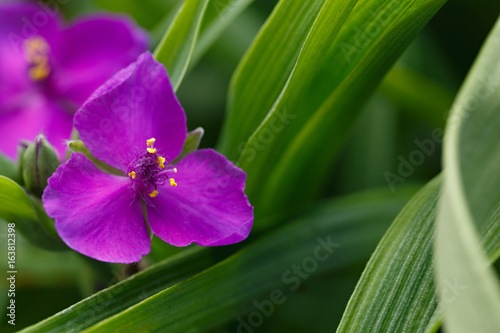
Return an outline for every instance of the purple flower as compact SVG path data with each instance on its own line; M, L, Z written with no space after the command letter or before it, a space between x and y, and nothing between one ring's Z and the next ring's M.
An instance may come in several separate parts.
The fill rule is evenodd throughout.
M194 242L203 246L227 245L241 241L248 236L253 222L253 209L244 193L246 174L218 153L210 149L198 150L187 155L175 165L170 164L181 152L186 136L186 117L173 91L165 69L148 52L141 55L136 62L119 72L96 91L75 114L75 126L79 132L82 140L94 156L123 172L122 176L107 174L100 170L82 154L73 153L68 161L59 167L49 180L42 199L48 215L55 219L55 226L60 236L70 248L101 261L128 263L135 262L150 251L150 239L143 209L143 202L151 231L164 241L176 246L186 246Z
M54 10L46 6L27 3L1 3L0 8L0 86L0 151L12 158L16 158L17 146L20 139L32 140L42 131L62 156L65 148L64 141L70 137L74 112L90 95L96 89L114 74L131 63L143 52L147 50L148 40L146 34L128 19L120 16L100 15L81 19L67 27L62 25Z

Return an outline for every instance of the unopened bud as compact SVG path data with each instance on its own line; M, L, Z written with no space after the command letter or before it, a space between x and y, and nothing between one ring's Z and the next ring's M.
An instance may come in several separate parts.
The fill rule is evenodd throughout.
M23 160L24 154L30 143L31 142L25 141L24 140L19 143L17 151L18 151L17 165L17 169L18 179L20 185L24 185L23 174Z
M35 138L34 142L28 145L22 158L22 177L25 185L28 191L40 197L43 193L43 191L47 185L47 180L56 170L60 163L58 156L54 149L42 134L41 134Z

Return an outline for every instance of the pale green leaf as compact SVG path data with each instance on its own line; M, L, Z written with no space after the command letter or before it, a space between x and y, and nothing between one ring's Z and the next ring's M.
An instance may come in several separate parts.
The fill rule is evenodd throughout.
M498 278L489 266L488 259L479 243L480 239L478 234L488 227L495 236L500 233L500 222L489 217L498 215L500 199L500 177L498 177L498 167L500 163L500 151L497 146L500 139L500 59L498 55L500 48L500 19L493 29L460 91L447 122L443 161L445 171L444 180L444 188L439 211L436 244L437 280L440 287L445 286L447 281L458 279L464 287L462 294L453 301L444 305L444 324L447 331L455 333L483 332L500 333L500 291Z

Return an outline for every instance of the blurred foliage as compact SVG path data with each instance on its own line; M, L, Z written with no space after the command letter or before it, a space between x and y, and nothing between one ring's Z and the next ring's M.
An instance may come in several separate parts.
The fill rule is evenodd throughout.
M369 188L388 187L386 172L396 173L402 159L407 159L417 147L415 141L432 138L433 131L443 128L452 100L500 12L500 2L488 0L454 0L447 3L430 22L400 58L394 69L382 83L366 105L332 169L331 176L327 179L323 198L338 196ZM187 114L189 131L201 126L206 130L200 147L214 147L218 140L226 110L230 79L242 57L277 2L276 0L256 0L228 28L189 71L178 91L178 97ZM34 248L18 235L18 257L19 269L16 299L18 303L16 330L28 326L73 304L96 291L109 286L127 276L120 265L105 265L109 275L99 276L100 268L72 252L54 253ZM347 301L361 273L362 263L345 270L344 275L330 278L328 290L321 281L325 276L311 282L309 287L289 297L289 302L277 309L274 316L261 327L262 332L282 330L282 322L293 314L296 319L287 331L302 332L301 320L319 323L312 331L323 331L322 319L329 312L341 315L344 307L328 308L320 306L325 294ZM68 21L80 15L104 11L129 14L144 28L152 33L152 51L180 6L179 0L116 1L110 0L72 1L59 7ZM402 182L423 184L438 174L441 169L441 144L436 142L435 151ZM153 253L144 260L145 266L160 261L184 250L169 246L155 238L153 242ZM406 103L399 98L405 93L410 102L412 95L424 86L432 87L433 95L421 103ZM0 283L0 305L5 309L7 283L4 278ZM2 309L1 332L13 332ZM321 311L303 311L303 304L318 303ZM13 167L0 161L0 167L14 174ZM341 320L339 315L328 323L332 328ZM6 258L6 249L2 247L0 257ZM396 193L405 192L398 185L395 189ZM5 272L3 260L0 269ZM5 239L5 230L0 236Z

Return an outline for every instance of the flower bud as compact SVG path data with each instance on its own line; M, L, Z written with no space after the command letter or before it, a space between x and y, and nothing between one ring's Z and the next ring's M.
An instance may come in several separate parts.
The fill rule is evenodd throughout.
M43 193L44 190L47 185L47 180L56 170L60 163L58 156L54 149L42 134L36 137L33 143L29 144L25 151L21 162L22 164L21 169L24 183L28 191L40 197Z
M22 140L18 146L17 152L18 150L17 167L17 178L18 182L20 185L24 185L23 174L23 169L22 171L23 165L23 160L24 154L30 143L26 141Z

